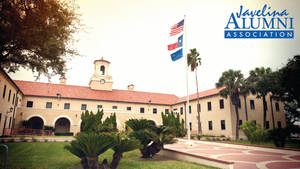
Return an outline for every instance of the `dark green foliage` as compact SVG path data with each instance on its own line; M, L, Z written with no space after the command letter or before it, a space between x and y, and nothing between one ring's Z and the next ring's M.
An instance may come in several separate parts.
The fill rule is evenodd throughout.
M66 69L66 59L77 53L71 48L71 43L73 40L73 33L78 30L79 22L78 15L75 11L76 8L73 3L56 0L1 0L0 3L0 33L0 67L1 67L9 72L15 72L21 67L29 68L33 71L38 73L38 75L43 74L49 78L53 75L58 74L64 76Z
M300 86L300 55L297 55L290 59L286 65L278 71L278 75L280 80L280 89L282 90L277 90L277 92L273 92L276 94L280 96L282 101L284 101L285 105L286 115L287 119L287 123L293 124L296 121L300 121Z
M92 114L94 113L91 111L86 110L86 111L82 113L81 117L82 123L82 132L96 132L100 133L105 132L115 132L119 131L117 129L116 117L115 113L108 117L102 122L103 112L103 110L98 110L96 114Z
M276 147L285 147L286 140L291 133L290 129L286 128L274 128L268 131L269 137L272 140Z
M155 126L155 125L152 120L142 119L131 119L127 121L126 120L126 125L130 127L133 131L130 134L130 136L135 138L139 140L143 146L139 149L142 154L142 158L150 158L160 151L163 147L164 144L170 144L175 142L177 140L173 139L175 138L174 129L170 127L162 126Z
M55 128L51 126L46 126L45 124L44 129L45 130L49 130L54 132L55 130Z
M113 159L110 165L110 168L113 169L117 168L118 165L120 161L123 156L123 153L126 152L131 151L138 148L142 148L141 147L140 141L134 138L128 136L122 133L117 133L113 138L113 143L114 145L112 149L114 150Z
M55 136L73 136L75 134L72 132L68 132L64 133L54 133Z
M248 139L251 143L258 143L266 141L268 135L267 131L258 124L256 124L253 120L251 121L246 122L240 126L240 128L245 134Z
M30 123L29 120L23 120L22 122L22 126L26 128L29 128Z
M180 116L178 113L176 117L173 112L169 114L164 115L166 114L161 113L162 118L163 126L166 126L172 128L174 131L175 136L178 137L184 137L186 133L186 131L184 127L184 122L183 118L180 124Z

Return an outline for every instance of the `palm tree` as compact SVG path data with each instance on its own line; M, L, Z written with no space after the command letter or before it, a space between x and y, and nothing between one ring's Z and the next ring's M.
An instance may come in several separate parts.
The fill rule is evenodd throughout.
M143 119L131 119L127 121L126 120L126 125L130 127L133 131L130 135L130 136L140 140L141 144L142 144L142 148L140 148L140 151L142 155L142 158L150 158L152 157L162 149L164 144L170 144L175 142L175 136L173 128L164 126L155 126L151 120Z
M84 157L87 158L88 167L91 169L98 169L99 167L98 160L98 156L106 151L110 148L114 146L113 145L112 137L107 135L94 133L90 132L92 133L81 133L76 136L75 137L76 140L72 141L70 146L65 146L65 148L75 155L79 157L83 160ZM83 167L85 166L82 163Z
M220 95L225 98L227 98L229 95L231 103L235 106L236 118L236 140L240 139L239 138L239 114L238 110L239 102L239 89L241 86L241 82L243 78L243 76L240 71L235 71L231 69L230 69L227 71L223 72L221 77L220 77L218 83L217 81L216 86L217 88L226 87L220 91Z
M86 155L85 157L85 153L81 150L79 142L76 140L73 141L69 144L71 145L66 145L64 148L71 152L71 153L75 155L81 159L81 164L83 168L84 169L89 169L88 161Z
M241 81L240 94L242 95L244 99L245 109L245 113L246 121L248 121L248 115L247 104L247 100L246 102L247 97L250 93L251 86L249 81L246 79L242 79Z
M252 84L253 82L253 87L254 91L257 95L257 98L262 98L263 102L263 127L266 129L267 107L266 96L270 91L270 85L271 85L267 79L267 76L273 71L269 68L266 68L262 67L260 68L255 68L255 69L250 71L250 75L248 79L249 79Z
M198 121L198 131L200 134L201 130L200 113L200 107L198 107L200 105L199 102L199 93L198 84L197 69L199 65L200 67L201 63L201 58L199 57L200 55L197 51L195 47L194 49L190 49L190 53L187 54L187 58L188 66L192 67L191 68L191 71L194 72L195 72L196 85L197 93L197 104Z
M114 150L113 159L110 165L110 168L112 169L116 169L122 157L124 152L132 151L133 150L141 147L140 141L134 138L131 138L126 135L122 133L117 133L119 134L114 135L113 140L114 146L112 149Z

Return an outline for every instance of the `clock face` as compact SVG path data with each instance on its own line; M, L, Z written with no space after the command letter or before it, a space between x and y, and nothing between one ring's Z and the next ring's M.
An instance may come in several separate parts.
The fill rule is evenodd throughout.
M101 84L104 84L105 82L104 78L103 80L102 78L100 81Z

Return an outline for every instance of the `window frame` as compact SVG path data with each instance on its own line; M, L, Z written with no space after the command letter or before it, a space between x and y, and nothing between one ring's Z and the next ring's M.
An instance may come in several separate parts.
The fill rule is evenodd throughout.
M64 110L69 110L70 108L70 103L64 103Z
M221 120L221 130L226 130L226 121L225 120Z
M211 101L208 101L207 104L207 109L208 111L212 111L212 106Z
M46 102L46 109L52 109L52 102ZM50 105L50 107L47 106Z
M26 106L28 108L33 108L33 101L27 101ZM31 102L31 107L30 105Z
M224 109L224 99L220 99L219 101L219 105L220 109Z

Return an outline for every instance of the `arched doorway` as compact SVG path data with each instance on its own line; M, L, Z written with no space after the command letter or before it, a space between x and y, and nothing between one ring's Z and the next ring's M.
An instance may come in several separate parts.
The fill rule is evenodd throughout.
M70 121L66 118L62 117L62 118L57 119L55 123L55 132L58 133L65 133L70 132Z
M43 120L39 117L32 117L28 120L29 122L29 128L36 129L43 129L44 125L44 124Z

